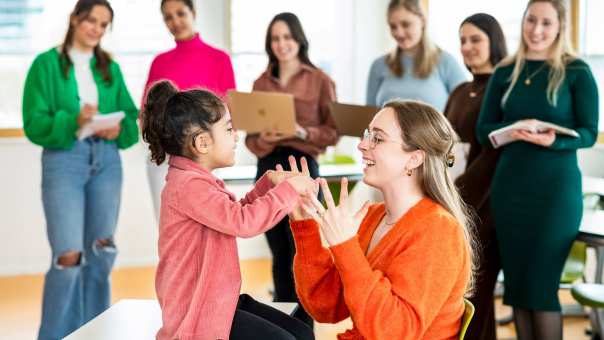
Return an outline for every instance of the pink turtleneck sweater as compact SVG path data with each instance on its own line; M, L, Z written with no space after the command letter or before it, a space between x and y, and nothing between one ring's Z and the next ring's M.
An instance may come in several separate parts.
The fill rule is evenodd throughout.
M228 339L241 287L241 278L236 237L251 237L264 233L282 219L298 201L298 195L292 185L285 181L275 186L266 175L259 179L254 188L242 199L237 201L234 195L226 189L224 182L194 162L184 157L170 156L167 184L162 191L159 238L159 262L155 279L155 287L162 313L163 324L157 335L157 340L205 340Z
M198 33L192 39L184 41L176 41L176 47L155 57L151 65L143 97L143 104L145 100L146 93L151 85L160 80L171 80L180 90L186 90L191 88L198 87L211 90L220 97L224 97L228 90L235 88L235 81L233 69L229 55L224 52L209 45L202 41Z

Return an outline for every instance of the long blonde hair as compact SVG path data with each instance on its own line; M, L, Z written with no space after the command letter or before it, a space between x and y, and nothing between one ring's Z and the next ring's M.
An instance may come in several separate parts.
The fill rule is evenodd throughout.
M442 114L432 107L421 102L409 100L394 100L385 104L383 108L391 108L395 111L399 125L402 131L403 149L407 151L422 150L425 154L424 162L418 169L418 175L421 187L425 195L445 208L458 222L462 226L472 264L472 273L467 292L471 294L477 267L476 245L474 235L474 225L471 211L462 199L448 171L454 160L452 152L453 147L458 137L448 120Z
M515 54L501 62L502 67L514 63L514 68L510 78L511 83L503 97L502 103L505 104L521 73L525 66L526 60L527 46L523 36L524 26L524 20L530 6L538 2L545 2L551 4L557 12L560 25L560 30L558 35L552 46L550 55L546 61L550 68L548 77L547 98L548 102L553 106L557 106L558 95L558 91L564 81L566 74L566 65L577 57L571 46L569 40L567 17L566 15L567 11L563 0L530 0L524 12L521 28L521 36L519 48Z
M439 47L432 43L427 33L427 17L423 8L419 0L391 0L388 6L387 15L389 15L395 10L401 7L410 12L420 17L424 23L422 30L422 37L419 43L419 48L414 57L413 72L417 77L423 79L429 77L438 63L442 52ZM392 73L398 77L402 77L405 71L401 62L401 59L403 51L397 45L396 49L389 54L386 59L386 63Z

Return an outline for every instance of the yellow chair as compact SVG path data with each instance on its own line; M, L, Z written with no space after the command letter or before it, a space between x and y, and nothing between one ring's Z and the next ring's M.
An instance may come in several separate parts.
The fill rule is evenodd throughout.
M464 302L465 308L464 313L462 317L461 324L461 326L458 339L463 340L465 336L466 332L473 317L475 310L475 308L472 303L468 300L464 298Z

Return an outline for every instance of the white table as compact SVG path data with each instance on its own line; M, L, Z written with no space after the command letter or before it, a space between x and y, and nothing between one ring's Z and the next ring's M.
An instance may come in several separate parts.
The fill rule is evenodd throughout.
M107 310L66 337L65 340L105 340L134 339L138 340L155 339L156 334L162 324L161 311L157 300L145 300L125 299L118 302L112 306ZM296 303L288 303L272 302L267 304L289 315L293 312L297 305Z
M329 164L324 165L319 165L319 171L320 177L322 177L329 181L339 181L341 178L346 177L351 181L357 181L361 179L363 175L363 164L343 164L339 165ZM254 181L257 169L256 165L242 165L225 168L217 169L213 171L213 174L224 181L230 183L250 183Z
M582 188L583 194L598 194L604 196L604 178L597 177L583 176L582 179Z

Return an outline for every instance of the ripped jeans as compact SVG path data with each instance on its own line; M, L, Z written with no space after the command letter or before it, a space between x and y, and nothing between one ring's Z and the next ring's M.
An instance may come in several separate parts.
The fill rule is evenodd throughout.
M52 263L45 277L43 297L42 318L38 339L61 339L108 308L110 304L110 273L114 263L117 251L113 241L119 210L122 181L121 159L116 145L94 137L80 141L76 141L70 150L43 149L42 158L42 197L47 227L47 234L52 252ZM71 253L77 259L68 265L62 265L66 256Z

